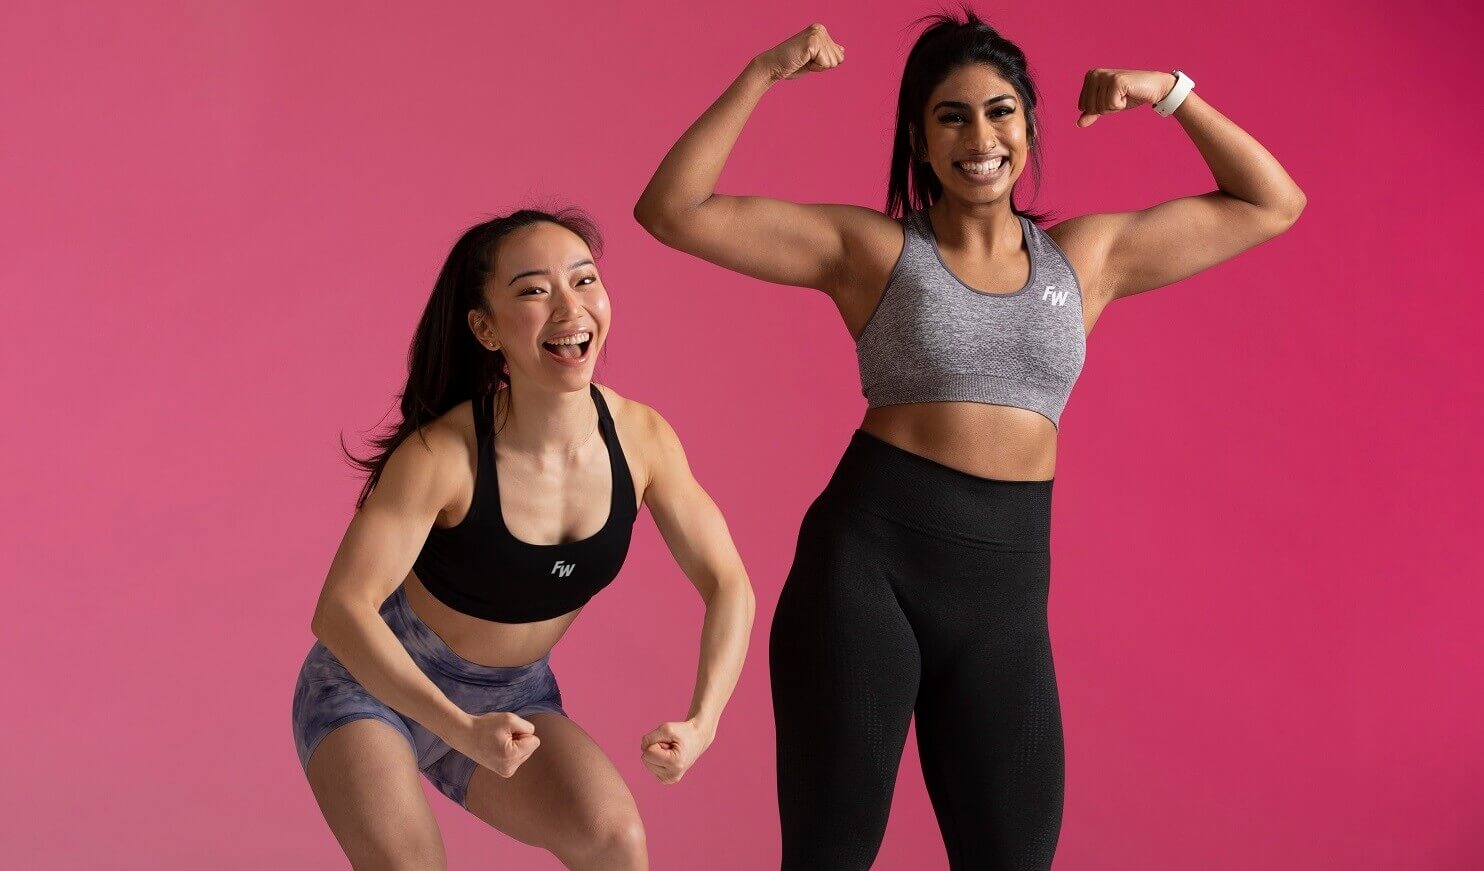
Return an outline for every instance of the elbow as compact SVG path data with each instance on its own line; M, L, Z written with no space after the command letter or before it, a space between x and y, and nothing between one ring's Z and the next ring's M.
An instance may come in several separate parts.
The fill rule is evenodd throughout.
M1292 194L1283 210L1283 216L1286 223L1285 229L1292 226L1298 219L1306 207L1308 199L1302 190L1295 186Z
M329 622L329 618L323 606L317 607L311 619L310 628L311 632L318 641L325 641Z
M1307 199L1301 190L1294 188L1293 192L1282 200L1263 207L1256 220L1257 230L1261 240L1268 240L1284 234L1296 223L1307 203Z
M1307 197L1296 185L1292 192L1274 211L1273 218L1274 236L1279 235L1289 229L1295 224L1307 205Z
M635 221L652 236L663 243L669 245L675 223L672 217L657 199L646 194L634 205L633 214Z
M735 574L717 578L716 583L703 596L707 609L720 606L732 611L740 610L749 627L753 621L756 609L756 598L750 581L746 574L740 571Z
M739 585L741 589L744 609L747 625L750 627L754 622L756 610L756 598L750 581L745 575L741 577Z
M324 643L327 647L331 646L331 637L337 634L337 628L344 624L346 615L346 609L343 603L322 599L317 606L311 620L310 627L312 633L316 639Z

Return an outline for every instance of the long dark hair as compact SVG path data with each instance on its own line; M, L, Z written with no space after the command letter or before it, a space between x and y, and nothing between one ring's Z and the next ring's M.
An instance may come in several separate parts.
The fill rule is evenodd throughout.
M410 435L464 401L483 397L510 383L503 352L489 350L476 339L468 324L468 311L486 308L483 291L501 242L514 231L540 222L556 223L577 235L587 244L595 260L601 255L601 236L595 223L577 208L553 210L522 209L468 228L453 246L440 271L409 348L407 384L400 395L401 420L370 440L375 451L365 458L353 454L342 441L342 448L352 464L367 474L355 506L360 509L378 482L391 453Z
M922 146L923 111L932 91L960 66L977 63L991 66L1015 88L1025 114L1033 175L1038 189L1042 170L1039 128L1036 113L1037 93L1024 53L966 6L961 9L963 20L946 11L919 19L914 25L929 24L914 43L906 61L900 86L888 185L886 214L900 218L910 211L929 207L942 196L942 184L930 166L915 159ZM1011 211L1040 223L1048 217L1045 213L1028 211L1016 204L1015 191L1011 191ZM919 141L913 142L914 128Z

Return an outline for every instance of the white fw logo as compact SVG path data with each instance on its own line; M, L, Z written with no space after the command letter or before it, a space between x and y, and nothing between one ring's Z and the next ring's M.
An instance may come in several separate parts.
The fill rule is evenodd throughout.
M1059 306L1064 306L1070 293L1066 290L1060 291L1055 290L1055 286L1047 286L1043 292L1041 299L1050 301L1052 305Z
M566 563L558 559L554 565L551 574L564 578L570 576L575 569L575 564Z

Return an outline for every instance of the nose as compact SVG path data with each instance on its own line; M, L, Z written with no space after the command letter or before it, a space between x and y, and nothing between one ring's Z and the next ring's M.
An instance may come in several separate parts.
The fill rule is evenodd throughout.
M966 126L965 131L968 146L976 153L987 153L993 150L997 144L997 137L993 126L987 119L980 117L971 125Z
M581 309L580 297L575 288L564 282L556 290L553 296L554 319L561 321L569 320L578 315Z

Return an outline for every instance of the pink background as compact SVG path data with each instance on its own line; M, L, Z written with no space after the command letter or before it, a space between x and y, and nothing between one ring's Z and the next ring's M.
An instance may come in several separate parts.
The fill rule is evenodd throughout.
M645 518L621 581L597 600L553 658L572 712L614 757L641 803L656 869L776 867L777 843L765 635L803 511L827 477L863 407L848 338L824 297L747 280L658 246L631 221L630 207L666 148L751 56L817 18L851 51L842 70L778 87L755 115L726 174L724 191L881 205L895 86L921 3L452 4L413 13L406 4L158 3L71 5L8 2L0 16L3 134L0 377L6 409L0 555L7 595L0 649L6 677L0 847L11 868L321 868L344 862L300 775L289 734L290 685L309 642L310 610L360 483L338 457L337 439L375 426L402 382L405 348L446 248L468 223L535 201L581 204L605 228L616 329L599 379L662 410L685 440L696 472L726 512L759 596L752 656L714 747L681 786L660 787L638 764L638 736L687 706L701 607ZM1074 98L1086 67L1186 68L1209 100L1273 149L1308 193L1309 209L1292 233L1181 285L1113 306L1091 338L1088 365L1064 419L1055 513L1052 624L1068 741L1067 805L1058 869L1457 869L1484 864L1484 742L1479 741L1481 592L1477 269L1465 259L1480 198L1479 13L1461 4L1260 1L1224 6L1162 2L980 5L1030 55L1042 88L1049 176L1039 203L1063 214L1131 208L1212 186L1179 126L1145 110L1077 130ZM880 869L946 867L913 749L908 747ZM434 803L454 867L556 868L554 860L489 830L439 797Z

